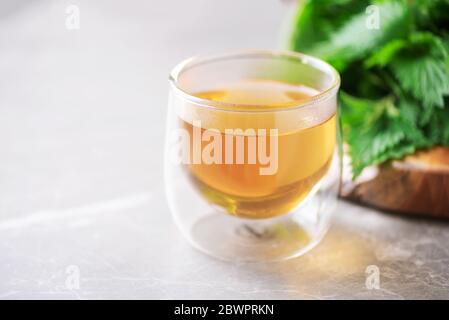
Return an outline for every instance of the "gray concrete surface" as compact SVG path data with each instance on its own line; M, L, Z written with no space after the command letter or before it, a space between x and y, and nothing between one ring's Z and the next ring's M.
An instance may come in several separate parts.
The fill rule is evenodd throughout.
M162 154L169 71L178 61L194 54L221 51L238 48L273 48L279 46L280 31L290 8L286 4L276 0L226 1L207 0L129 1L84 0L70 1L2 0L0 4L0 299L32 298L79 299L119 298L278 299L449 298L449 225L443 222L401 218L341 202L329 234L317 248L300 258L280 263L258 264L234 264L217 261L194 250L183 240L173 223L165 201L162 177ZM66 29L67 6L76 4L80 10L80 30ZM371 289L367 269L380 271L379 289Z

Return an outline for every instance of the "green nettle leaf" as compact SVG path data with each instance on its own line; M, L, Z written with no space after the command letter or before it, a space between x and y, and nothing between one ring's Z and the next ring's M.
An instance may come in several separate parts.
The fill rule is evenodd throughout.
M341 92L339 97L344 140L348 145L351 158L354 178L370 165L380 164L412 154L417 150L438 145L449 145L449 0L374 0L370 1L348 0L325 1L321 0L302 0L295 21L295 30L292 36L291 49L316 55L330 62L340 71L342 80ZM368 16L377 10L380 14L379 29L367 27ZM366 11L369 4L374 4L373 11Z
M431 31L437 33L442 30L446 29L447 31L449 16L449 0L415 0L416 14L416 24L418 28Z
M385 67L394 57L398 52L406 47L407 43L404 39L397 39L389 42L365 61L365 66L368 68L375 66Z
M447 53L441 40L432 34L426 33L416 34L411 37L409 46L400 50L390 62L391 69L401 84L403 88L409 92L417 99L421 100L425 107L434 107L432 106L444 107L444 95L449 95L449 73L446 64Z
M349 62L363 57L377 47L389 42L394 39L405 37L408 33L410 28L410 16L406 5L396 2L385 2L378 5L379 15L379 29L371 28L367 25L368 17L367 12L363 11L353 17L340 29L334 33L328 41L317 46L313 51L313 53L334 64L342 71Z
M388 97L378 100L359 99L343 93L340 95L342 106L345 110L342 115L343 129L350 147L350 152L352 163L353 176L357 177L362 171L366 167L373 164L379 164L392 159L399 159L406 155L413 153L418 149L431 145L432 141L428 139L418 124L420 116L419 109L413 101L408 99L403 99L397 108L393 97ZM438 131L437 136L441 135Z
M346 22L351 16L360 12L369 5L369 0L363 0L356 1L350 0L335 0L331 2L327 0L304 0L299 2L299 6L295 20L295 26L290 41L290 46L293 50L300 51L307 53L311 53L315 45L322 42L328 41L331 35Z
M444 107L444 95L449 94L449 80L447 72L445 72L445 65L443 61L439 61L430 57L425 58L405 60L397 61L392 67L393 72L400 82L403 88L411 93L416 98L422 101L425 107L431 108L433 106Z
M351 146L350 151L352 162L352 168L354 176L359 175L365 166L381 163L387 159L392 154L392 150L400 144L406 138L406 132L411 130L415 126L400 117L399 110L394 106L391 96L377 101L356 98L343 93L341 95L342 105L346 108L342 117L343 123L343 129ZM418 130L414 130L413 133L419 135ZM399 155L403 156L402 151Z
M435 110L435 112L432 117L431 125L428 126L429 136L431 137L433 144L437 144L442 145L449 146L449 108L445 108L443 109L439 109Z
M401 157L406 153L400 152L393 152L405 138L405 134L400 125L394 122L390 123L381 121L379 123L365 130L353 131L348 135L348 140L351 145L350 153L352 161L352 166L353 174L355 177L359 175L364 168L373 164L379 164L389 159L393 154L395 159ZM414 147L412 145L411 148L407 148L406 150L414 151Z
M442 137L442 144L446 146L449 146L449 126L446 124L449 123L449 112L446 112L446 116L444 121L445 121L444 129Z

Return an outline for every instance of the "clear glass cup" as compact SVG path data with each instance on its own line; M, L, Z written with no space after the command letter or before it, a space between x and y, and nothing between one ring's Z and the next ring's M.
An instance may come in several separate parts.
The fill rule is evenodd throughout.
M333 67L318 59L300 53L253 50L211 56L195 57L182 62L174 68L170 76L170 87L165 156L165 186L169 206L178 227L194 247L217 258L235 261L269 261L287 259L303 254L315 246L322 239L329 227L330 216L336 207L341 175L341 145L337 107L337 94L340 83L339 75ZM198 92L211 92L230 83L255 79L311 88L317 93L310 99L277 104L264 103L252 104L235 104L197 95ZM243 155L238 162L237 156L243 150ZM221 138L220 144L214 144ZM250 158L253 150L255 156Z

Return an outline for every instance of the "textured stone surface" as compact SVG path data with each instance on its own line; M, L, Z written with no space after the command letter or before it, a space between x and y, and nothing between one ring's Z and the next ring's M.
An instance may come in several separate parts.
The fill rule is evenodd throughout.
M248 298L338 299L347 298L449 298L449 225L439 221L407 219L362 208L342 202L330 232L320 245L303 257L281 263L259 264L233 264L217 261L195 251L181 238L170 217L163 192L162 171L162 155L167 89L167 72L178 61L193 54L237 48L271 48L277 45L278 33L288 8L279 1L126 1L57 1L2 0L0 10L0 299L32 298ZM70 32L64 27L67 4L78 4L81 16L80 30ZM367 268L376 265L380 272L380 289L372 291L366 288ZM78 290L70 280L74 270L79 271L80 281Z

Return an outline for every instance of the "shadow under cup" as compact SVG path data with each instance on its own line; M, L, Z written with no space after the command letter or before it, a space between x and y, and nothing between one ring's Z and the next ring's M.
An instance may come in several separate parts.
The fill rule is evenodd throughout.
M168 202L177 225L193 246L217 258L235 261L261 261L286 259L303 254L319 242L328 229L330 215L335 209L341 171L341 158L336 96L340 82L338 73L328 64L318 59L297 53L262 51L245 51L217 56L194 58L182 62L171 73L165 157L165 179ZM274 102L266 100L255 103L237 103L216 99L219 90L235 83L261 84L258 92L264 92L263 86L274 84L312 89L314 94L305 99Z

